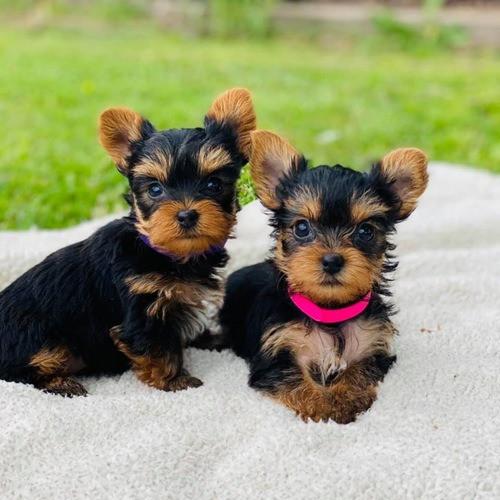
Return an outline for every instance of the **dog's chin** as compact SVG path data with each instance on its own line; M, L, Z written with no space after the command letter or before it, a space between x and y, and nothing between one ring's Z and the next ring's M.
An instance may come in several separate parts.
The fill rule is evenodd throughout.
M156 242L153 240L152 242L155 247L164 252L173 254L182 258L188 258L194 255L199 255L205 253L215 246L220 246L224 242L218 241L211 237L206 235L195 235L188 234L166 241L160 241Z
M294 291L302 293L315 303L325 307L342 307L355 302L366 295L367 291L364 292L356 288L347 286L338 279L330 277L321 281L308 284L304 283L301 287L294 288Z

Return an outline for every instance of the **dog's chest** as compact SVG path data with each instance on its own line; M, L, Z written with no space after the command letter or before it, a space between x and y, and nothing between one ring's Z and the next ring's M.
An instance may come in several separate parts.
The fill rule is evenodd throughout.
M389 349L390 341L393 335L393 330L390 325L380 322L361 318L347 323L337 328L337 330L317 324L312 325L300 322L288 324L276 335L275 345L279 344L292 350L300 367L304 370L312 374L314 379L323 385L327 384L348 367L376 352Z
M298 355L300 362L310 367L315 367L325 380L336 373L340 372L366 356L371 349L376 335L372 328L368 329L361 321L353 321L346 325L338 328L336 332L328 331L320 325L315 325L306 329L304 337L305 341L303 348Z
M144 312L149 316L161 319L167 328L177 331L184 342L194 339L208 327L207 309L209 304L221 304L222 294L220 287L197 282L190 282L178 280L156 273L130 278L127 281L131 293L140 294L139 293L151 295L153 299Z

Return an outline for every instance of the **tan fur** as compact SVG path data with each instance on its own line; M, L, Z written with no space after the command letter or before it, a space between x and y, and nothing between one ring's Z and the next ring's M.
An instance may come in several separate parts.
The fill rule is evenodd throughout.
M294 168L300 156L296 149L288 143L285 139L274 133L262 130L258 130L251 133L252 151L250 159L250 167L251 175L257 194L264 205L271 209L275 209L279 207L279 201L276 196L276 189L281 178L289 171Z
M231 163L231 156L224 148L220 147L214 148L205 146L200 151L198 157L198 169L202 175L208 175L225 166Z
M418 199L426 189L428 181L427 165L428 161L424 152L416 148L401 148L393 151L384 156L381 163L381 170L384 176L391 182L393 182L393 189L401 201L401 206L399 212L400 218L407 218L416 207Z
M371 217L387 215L389 208L378 200L367 195L359 195L355 193L352 197L350 209L351 213L351 217L354 224L359 224Z
M349 322L341 328L345 339L345 344L342 356L342 360L348 367L375 354L389 354L390 352L393 339L396 334L396 330L393 324L389 321L385 322L377 319L367 319L362 318Z
M30 360L29 365L36 369L39 375L48 375L69 373L70 360L73 356L67 347L62 346L58 347L55 347L51 349L44 348L37 352Z
M72 354L66 346L60 346L51 349L43 348L30 359L29 365L36 370L35 386L43 391L70 397L86 395L88 393L83 386L75 380L67 376L67 375L79 372L84 366L83 361Z
M198 201L168 201L156 210L147 221L139 214L136 226L139 232L147 236L154 246L182 257L186 257L193 253L202 253L208 250L211 246L223 244L230 235L235 219L235 214L227 214L214 202L210 200L202 200ZM199 219L195 228L186 233L179 225L177 219L177 213L181 210L193 209L199 212Z
M322 209L320 200L319 200L317 195L307 188L303 187L298 189L293 198L288 198L285 202L285 207L290 210L300 215L304 218L311 221L316 221L320 218Z
M274 357L282 350L288 350L293 353L298 364L304 374L308 373L313 366L319 367L325 379L334 372L345 369L375 354L389 354L392 340L395 334L395 329L391 323L373 319L367 319L359 318L339 327L344 336L345 342L343 353L339 351L338 343L334 335L327 332L319 325L307 325L300 321L292 321L269 330L263 337L263 351Z
M296 412L305 420L311 419L315 421L332 419L339 423L348 423L354 420L357 415L367 410L376 399L376 387L363 370L363 360L377 353L388 353L391 341L395 333L392 325L373 320L360 319L349 323L343 327L346 342L343 354L339 353L337 343L332 335L324 331L317 325L310 327L299 321L290 322L268 331L263 338L263 352L275 357L280 350L286 349L292 352L301 371L302 376L281 388L277 393L270 394L272 397ZM310 376L311 366L320 367L324 381L330 374L341 372L332 384L319 384Z
M320 304L345 304L353 301L365 295L372 287L374 281L380 276L382 260L373 261L366 258L361 251L352 246L340 245L330 248L319 242L300 247L289 256L284 256L282 250L282 243L278 240L275 256L275 262L282 272L286 274L289 285L293 290L304 294L314 301ZM341 255L345 258L345 265L336 277L338 284L324 283L325 277L322 267L322 257L333 251Z
M158 181L166 184L172 161L171 157L166 154L159 154L157 151L155 158L143 159L138 165L134 166L133 171L136 176L141 176L158 180Z
M130 153L131 144L141 139L141 128L144 120L139 114L132 110L124 107L118 107L116 108L110 108L101 113L99 120L99 137L101 145L105 148L121 172L126 174L127 165L126 160Z
M110 330L111 336L116 346L131 362L133 371L139 380L147 385L160 390L171 391L183 390L192 387L198 387L203 384L199 379L190 376L186 371L182 369L182 355L174 354L167 352L162 355L137 355L131 352L127 345L119 340L119 336L121 327L117 326Z
M375 385L368 385L364 387L357 387L348 383L337 384L327 388L319 386L308 380L304 380L292 390L283 389L272 395L274 399L291 409L306 422L310 419L315 422L333 420L340 424L346 424L354 421L358 415L368 410L376 399L377 393Z
M157 296L153 303L147 308L146 312L149 316L156 317L165 317L168 312L173 308L177 307L181 304L194 307L202 307L202 303L209 295L211 300L220 296L222 292L218 290L208 290L207 288L196 283L178 281L157 273L148 273L148 274L133 276L127 278L126 283L129 289L132 294L153 294Z
M251 145L250 134L256 127L256 118L253 106L250 92L243 88L234 88L228 90L215 99L208 112L206 117L222 123L226 122L236 127L238 144L240 151L249 158Z

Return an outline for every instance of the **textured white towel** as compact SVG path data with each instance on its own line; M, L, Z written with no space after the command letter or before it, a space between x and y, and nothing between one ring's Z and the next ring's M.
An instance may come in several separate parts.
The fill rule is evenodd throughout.
M401 264L394 287L396 301L401 313L395 318L401 332L395 345L399 360L382 385L375 406L355 423L344 426L333 423L305 424L285 409L246 387L247 367L230 352L217 354L190 349L186 355L191 372L205 381L201 388L173 394L156 391L139 383L130 372L116 377L83 380L90 394L87 398L62 399L19 384L0 382L0 498L58 499L81 498L129 499L351 498L384 499L393 498L500 498L500 178L483 172L437 164L432 166L430 186L413 218L401 224L398 239ZM0 233L0 287L44 255L62 245L85 237L97 226L93 222L65 232ZM239 239L230 243L234 267L259 260L265 253L268 234L259 204L251 204L240 214Z

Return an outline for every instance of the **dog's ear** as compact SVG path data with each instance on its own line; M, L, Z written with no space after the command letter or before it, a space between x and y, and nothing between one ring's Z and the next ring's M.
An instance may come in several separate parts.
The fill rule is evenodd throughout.
M274 209L279 208L281 203L278 196L277 188L283 180L306 168L306 162L302 155L282 137L269 131L258 130L251 133L251 141L252 147L251 151L250 164L251 176L258 196L262 202L267 208Z
M229 128L233 133L236 140L236 145L240 154L248 161L250 154L250 148L251 144L250 137L251 132L256 129L256 118L250 92L243 88L234 88L226 91L215 99L205 117L205 126L208 135L217 135L222 129Z
M397 220L404 220L413 212L417 205L418 198L422 195L426 188L428 181L428 177L427 166L428 162L427 157L424 152L416 148L399 148L385 155L379 165L374 166L372 170L372 175L380 183L384 186L384 190L388 191L392 199L392 203L396 208L396 216Z
M119 171L124 175L128 175L128 159L131 155L133 146L140 141L145 140L153 134L155 130L151 123L133 110L123 107L110 108L102 112L99 118L99 135L100 143L106 150L115 163Z

